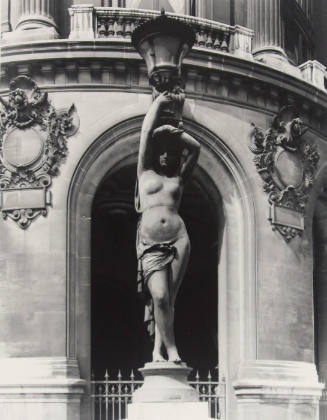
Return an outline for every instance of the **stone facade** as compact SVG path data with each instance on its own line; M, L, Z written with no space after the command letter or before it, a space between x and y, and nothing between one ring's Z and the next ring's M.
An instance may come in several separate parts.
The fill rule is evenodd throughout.
M195 27L197 43L183 63L186 97L183 116L185 129L201 142L201 152L194 178L210 204L218 221L219 250L217 272L218 296L218 349L219 375L226 380L226 420L288 419L311 420L325 419L323 400L319 403L327 376L324 273L325 255L326 160L327 156L326 129L327 93L325 89L325 67L313 57L302 63L294 63L288 57L282 36L279 1L272 2L275 6L262 27L263 1L250 0L246 12L242 1L234 1L235 15L231 25L207 19L205 2L198 2L198 17L179 16ZM134 9L110 8L100 2L78 5L68 1L56 2L41 0L37 11L33 9L35 2L24 1L24 10L15 6L4 15L2 46L1 97L6 104L9 100L9 83L25 75L35 82L57 112L74 104L79 123L67 141L67 154L51 184L52 204L44 218L41 214L24 229L9 218L0 222L1 305L0 318L0 417L4 419L62 420L90 420L91 341L91 272L92 208L95 195L105 180L122 169L136 164L139 137L142 120L152 100L145 65L130 43L130 34L137 23L159 12ZM270 128L275 116L285 107L293 107L307 128L302 138L317 150L319 157L306 198L303 231L287 242L268 220L270 205L250 149L253 139L253 123L264 131ZM3 142L8 134L2 118ZM257 18L253 24L250 18L241 20L247 14ZM268 31L271 36L260 36L260 30Z

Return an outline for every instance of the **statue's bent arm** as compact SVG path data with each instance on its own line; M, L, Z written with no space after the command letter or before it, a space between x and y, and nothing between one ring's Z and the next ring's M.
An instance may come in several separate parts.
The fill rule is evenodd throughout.
M188 150L188 154L182 164L181 168L180 175L183 180L184 184L188 181L191 176L198 159L200 151L200 143L187 133L183 132L180 137L180 140L183 144Z

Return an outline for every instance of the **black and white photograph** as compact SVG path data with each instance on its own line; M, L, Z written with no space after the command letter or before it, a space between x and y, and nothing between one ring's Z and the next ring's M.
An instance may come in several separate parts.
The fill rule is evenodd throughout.
M0 77L0 420L327 420L327 0L1 0Z

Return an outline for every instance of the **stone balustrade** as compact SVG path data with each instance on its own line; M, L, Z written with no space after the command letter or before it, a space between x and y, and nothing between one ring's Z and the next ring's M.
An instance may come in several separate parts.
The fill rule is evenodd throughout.
M146 21L154 18L159 15L158 11L135 9L104 7L95 7L88 5L75 5L70 8L71 22L71 26L72 30L69 37L71 39L93 39L124 40L129 42L133 31L136 27ZM253 36L253 31L238 25L232 26L210 20L189 16L167 13L167 15L182 21L192 26L196 34L196 38L195 47L198 47L225 52L229 52L247 58L251 58L251 40Z

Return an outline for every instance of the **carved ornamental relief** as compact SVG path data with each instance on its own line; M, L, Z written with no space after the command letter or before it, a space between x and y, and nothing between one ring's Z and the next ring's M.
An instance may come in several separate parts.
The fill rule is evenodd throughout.
M278 231L288 243L294 236L301 235L304 229L304 214L309 190L312 184L319 157L316 147L304 140L303 136L307 129L301 118L297 117L281 122L281 115L290 108L283 108L273 120L271 126L268 130L264 130L252 124L254 128L252 138L253 142L250 149L255 156L254 160L257 170L264 182L263 189L268 195L268 200L270 204L270 213L269 218L274 230Z
M9 86L10 90L8 102L0 97L2 108L0 115L0 207L4 220L8 217L12 219L23 229L27 228L39 215L47 216L48 208L51 203L51 194L49 190L53 177L58 175L60 166L67 154L67 137L74 135L79 128L79 120L74 105L67 109L57 111L49 102L47 93L41 91L33 80L26 76L19 76L12 80Z

